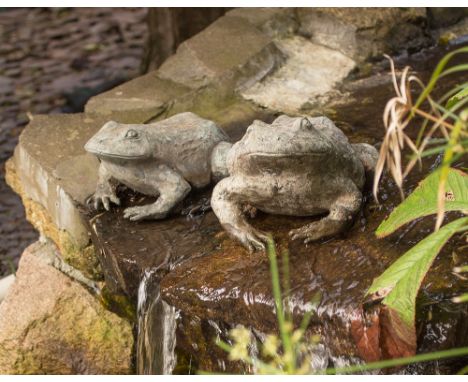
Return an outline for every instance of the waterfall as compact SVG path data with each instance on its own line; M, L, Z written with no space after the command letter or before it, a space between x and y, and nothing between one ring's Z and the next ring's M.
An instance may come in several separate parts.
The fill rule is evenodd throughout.
M139 286L138 295L138 306L137 310L138 318L137 359L137 373L146 375L157 374L171 374L176 364L175 348L176 342L176 310L160 299L159 279L156 268L145 271Z

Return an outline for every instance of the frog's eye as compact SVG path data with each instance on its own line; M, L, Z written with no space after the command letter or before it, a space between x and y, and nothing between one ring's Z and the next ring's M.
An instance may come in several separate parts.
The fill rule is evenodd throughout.
M311 123L308 119L308 118L303 117L305 118L302 118L301 123L300 121L300 125L302 129L311 129L313 127Z
M138 138L139 135L137 131L132 129L128 130L125 136L125 138L134 139L134 138Z

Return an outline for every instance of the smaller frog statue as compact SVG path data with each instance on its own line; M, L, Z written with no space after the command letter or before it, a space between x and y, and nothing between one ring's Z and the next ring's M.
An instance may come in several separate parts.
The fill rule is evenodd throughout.
M201 188L228 175L224 165L226 152L232 146L227 135L213 122L202 118L193 113L185 112L152 124L123 124L112 121L107 122L85 145L85 150L97 156L100 161L97 189L90 199L96 210L102 206L108 211L111 203L121 204L115 192L117 184L123 184L136 191L146 195L159 197L154 204L131 207L124 209L124 217L134 221L149 219L163 219L180 202L185 198L192 188Z
M255 120L241 140L233 145L226 156L226 165L229 176L221 180L214 188L211 200L212 209L227 232L242 243L249 250L264 250L267 239L267 235L251 226L246 220L244 212L246 206L255 208L266 213L295 216L303 216L326 215L321 219L289 232L290 237L308 242L335 235L345 229L359 210L362 202L362 190L365 183L366 169L368 174L372 173L379 154L373 146L366 144L350 144L343 132L327 117L310 118L300 117L295 118L282 115L270 124Z

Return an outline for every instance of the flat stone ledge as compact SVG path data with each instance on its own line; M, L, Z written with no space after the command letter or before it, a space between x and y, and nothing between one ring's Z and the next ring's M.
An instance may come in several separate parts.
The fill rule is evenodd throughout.
M88 139L106 122L107 118L100 116L87 116L83 114L69 114L65 115L35 116L23 131L13 157L7 167L7 181L22 197L29 220L42 234L54 240L66 260L71 260L71 264L78 267L90 277L98 277L99 268L85 222L78 208L95 190L97 179L98 160L92 155L85 153L83 146Z

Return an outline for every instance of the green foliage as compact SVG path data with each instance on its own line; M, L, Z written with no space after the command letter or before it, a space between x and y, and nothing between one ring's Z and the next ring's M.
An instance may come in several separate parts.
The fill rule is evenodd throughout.
M433 72L427 86L423 90L414 105L414 110L420 107L422 103L426 100L434 89L439 79L443 77L452 73L461 71L468 70L467 65L459 65L449 68L451 69L444 70L447 65L451 59L455 56L459 54L468 53L468 47L464 47L453 51L444 56L440 61Z
M400 318L405 325L415 334L415 307L417 294L423 280L435 258L445 244L455 233L468 230L468 217L460 218L440 228L446 211L460 211L466 215L468 211L468 177L465 172L451 167L456 160L466 155L467 150L468 96L468 83L464 83L452 89L437 102L431 98L431 94L440 79L450 74L468 71L468 64L461 64L446 69L447 64L455 55L468 53L468 47L463 47L448 54L439 62L432 75L427 86L416 80L423 88L415 103L411 102L410 79L405 84L403 75L402 86L407 97L400 97L400 102L404 102L402 106L395 107L391 116L394 125L402 131L409 125L409 121L416 115L424 118L415 144L407 136L403 137L413 151L413 155L404 173L405 177L417 162L428 155L443 154L442 164L421 182L418 186L390 215L376 230L376 236L381 237L389 235L405 224L416 219L433 214L437 214L434 232L422 240L391 265L383 274L376 278L366 294L377 298L383 298L382 303ZM388 145L381 150L380 158L389 158L391 173L401 191L402 177L394 176L401 174L401 151L403 147L401 139L396 147ZM468 301L468 295L462 295L453 300L457 302ZM442 139L432 139L433 134L438 130ZM424 101L428 103L429 111L421 108ZM444 144L427 149L432 142ZM425 129L431 122L433 127ZM399 160L391 162L395 157ZM446 102L444 108L441 102Z
M418 187L399 205L395 208L387 219L380 224L376 231L377 237L383 237L389 235L402 226L407 223L418 218L436 213L438 208L437 199L437 191L440 179L440 171L434 171L420 183ZM445 211L463 210L468 211L468 178L467 174L457 169L449 168L446 184L446 194Z
M380 297L386 295L382 302L384 304L390 308L395 310L407 325L411 327L414 325L415 313L415 303L417 294L423 279L435 258L443 246L452 235L458 231L468 229L468 217L464 217L456 220L446 225L438 231L434 232L422 240L408 251L389 267L382 275L375 279L367 293L370 294L375 294ZM406 208L404 201L400 206Z
M468 87L464 86L466 87L462 88L459 92L454 95L448 100L446 105L446 109L451 109L459 103L468 96Z

